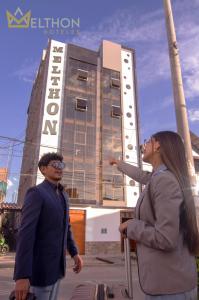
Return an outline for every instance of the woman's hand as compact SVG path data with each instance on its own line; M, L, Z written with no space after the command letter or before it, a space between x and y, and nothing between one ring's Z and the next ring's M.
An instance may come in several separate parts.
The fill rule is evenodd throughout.
M120 223L119 230L123 238L127 238L127 229L128 221L125 222L121 224Z
M112 157L110 157L109 160L109 164L112 165L117 165L119 161L119 160L116 159Z

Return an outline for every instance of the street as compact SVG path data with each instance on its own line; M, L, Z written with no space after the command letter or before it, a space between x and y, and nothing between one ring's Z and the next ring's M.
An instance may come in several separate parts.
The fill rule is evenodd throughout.
M111 285L111 283L117 284L121 283L125 283L126 276L124 266L122 261L119 263L109 264L102 262L97 263L94 261L89 263L86 263L81 273L77 275L72 270L72 266L73 265L69 264L66 276L62 281L61 284L59 296L58 300L69 300L75 287L79 284L88 282L101 283L106 283ZM0 266L0 300L8 300L8 296L11 291L14 287L14 283L12 279L13 271L13 267ZM133 269L133 291L134 299L139 300L144 300L144 296L140 289L139 284L137 273L137 268L134 260L132 265Z

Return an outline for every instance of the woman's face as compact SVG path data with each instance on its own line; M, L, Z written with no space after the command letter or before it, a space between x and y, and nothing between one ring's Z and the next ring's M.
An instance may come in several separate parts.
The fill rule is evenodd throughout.
M157 155L158 152L157 151L160 147L160 145L158 141L157 141L152 137L150 138L144 142L143 147L143 158L142 158L144 162L146 162L152 164L154 156Z

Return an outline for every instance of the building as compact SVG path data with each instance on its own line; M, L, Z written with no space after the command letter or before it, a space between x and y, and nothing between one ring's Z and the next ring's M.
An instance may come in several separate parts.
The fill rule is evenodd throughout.
M109 157L122 157L124 160L140 166L139 141L139 122L136 92L135 55L134 50L109 41L103 40L98 52L70 44L66 44L51 40L43 55L32 91L28 112L27 126L18 197L18 205L22 205L26 189L42 181L42 176L37 167L39 157L46 152L61 152L66 163L63 179L63 184L70 197L70 203L71 209L70 214L73 230L81 253L93 253L104 252L119 253L122 248L122 243L118 228L120 221L131 217L140 191L140 186L128 177L121 174L116 168L109 165Z
M195 173L196 177L196 194L199 200L199 137L192 132L190 132L192 148L192 152L194 160Z

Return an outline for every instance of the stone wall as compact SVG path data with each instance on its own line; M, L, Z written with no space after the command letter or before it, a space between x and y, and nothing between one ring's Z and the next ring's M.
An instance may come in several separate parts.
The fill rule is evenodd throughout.
M86 242L85 245L85 254L88 255L94 255L105 254L116 255L121 254L121 242L106 242L102 241L104 242Z

